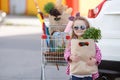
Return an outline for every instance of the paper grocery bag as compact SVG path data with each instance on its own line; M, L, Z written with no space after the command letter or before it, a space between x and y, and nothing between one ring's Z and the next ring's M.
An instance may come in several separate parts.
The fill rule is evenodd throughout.
M63 14L59 16L57 16L61 19L59 20L55 20L56 17L54 16L49 15L49 20L50 24L49 29L50 34L51 34L55 31L57 31L64 32L64 31L69 20L70 19L68 19L70 15L68 14Z
M72 39L71 42L71 55L75 55L79 56L80 60L77 62L71 62L70 65L70 72L71 74L80 75L89 75L97 72L98 70L98 68L95 64L90 66L90 65L87 64L87 63L90 59L91 57L95 57L95 52L96 54L95 49L95 45L94 40L90 39L85 39L81 40L77 39Z

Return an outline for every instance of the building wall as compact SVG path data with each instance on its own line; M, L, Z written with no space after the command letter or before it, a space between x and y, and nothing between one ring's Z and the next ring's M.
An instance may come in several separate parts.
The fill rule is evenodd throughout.
M6 12L7 13L9 13L9 0L0 0L0 10L2 10Z
M73 10L71 15L75 16L74 15L79 11L79 0L66 0L66 4L67 6L72 8Z
M101 2L103 1L101 0L79 0L79 10L82 16L87 16L88 15L88 11L89 9L93 9Z
M1 9L1 0L0 1L0 11Z
M37 13L37 11L35 5L34 0L26 0L26 15L33 15Z
M37 10L35 5L34 0L27 0L26 9L26 14L31 15L33 15L37 14ZM57 1L55 0L36 0L38 3L40 9L45 15L44 9L44 5L49 2L51 2L55 3ZM63 0L62 4L63 3L64 5L65 2L64 1L66 0Z
M24 15L26 10L26 1L24 0L11 0L9 1L10 7L9 5L10 14L20 15Z
M96 7L102 0L79 0L79 10L82 16L87 16L88 14L88 10ZM25 6L26 4L25 9L25 10L24 14L27 15L33 15L37 14L37 10L35 6L34 0L25 0ZM0 0L0 9L8 13L10 13L10 1L12 0ZM45 4L49 2L54 2L55 4L56 0L35 0L38 1L38 5L39 5L41 11L44 13L44 10L43 9ZM62 0L63 2L61 3L65 4L67 0Z

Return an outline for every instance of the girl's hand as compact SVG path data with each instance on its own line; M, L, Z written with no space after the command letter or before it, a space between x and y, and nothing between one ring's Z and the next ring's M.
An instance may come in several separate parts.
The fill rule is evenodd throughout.
M96 59L93 57L89 58L89 60L87 61L87 65L92 66L96 64Z
M76 55L71 55L70 58L72 62L76 62L80 61L80 57Z

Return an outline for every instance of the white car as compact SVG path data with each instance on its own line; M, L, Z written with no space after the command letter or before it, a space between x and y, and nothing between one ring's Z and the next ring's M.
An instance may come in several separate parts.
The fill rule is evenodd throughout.
M117 77L117 80L120 80L120 50L119 52L120 48L120 0L105 0L107 1L103 0L105 1L103 5L102 6L101 10L97 16L98 17L92 18L88 18L89 21L92 26L97 27L101 29L102 37L103 38L99 41L98 46L100 47L102 54L102 61L99 67L100 75L105 77L103 78L109 80L115 80ZM96 11L96 10L97 9L93 10Z

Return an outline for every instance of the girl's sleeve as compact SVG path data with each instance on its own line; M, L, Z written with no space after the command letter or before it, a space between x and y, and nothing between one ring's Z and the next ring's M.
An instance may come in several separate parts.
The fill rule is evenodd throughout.
M69 61L69 57L71 53L70 50L71 52L70 48L66 48L64 52L64 57L67 62Z
M95 57L97 62L95 62L99 65L101 62L102 55L100 50L98 46L97 47L97 43L96 45L95 43L96 53Z
M92 75L93 80L95 80L99 77L99 73L98 72L93 74Z
M95 44L96 52L95 59L96 57L96 63L98 66L101 62L101 58L102 58L101 52L98 46L96 45L98 44ZM99 73L98 72L93 74L92 73L93 80L97 79L99 77Z

